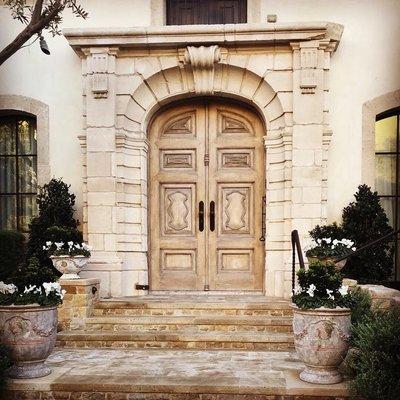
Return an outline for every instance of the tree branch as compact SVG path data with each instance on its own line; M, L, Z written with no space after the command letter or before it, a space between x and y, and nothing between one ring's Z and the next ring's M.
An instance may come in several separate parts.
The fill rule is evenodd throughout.
M7 46L0 52L0 66L10 57L20 49L23 44L27 41L34 35L40 33L42 29L46 28L53 19L64 9L64 5L62 4L60 0L57 0L47 14L41 14L38 20L36 21L33 20L33 15L30 22L22 32ZM43 6L43 0L38 0L38 3L36 3L34 13L37 5L40 1Z
M36 23L40 18L42 13L43 3L44 0L37 0L35 4L31 19L31 23Z

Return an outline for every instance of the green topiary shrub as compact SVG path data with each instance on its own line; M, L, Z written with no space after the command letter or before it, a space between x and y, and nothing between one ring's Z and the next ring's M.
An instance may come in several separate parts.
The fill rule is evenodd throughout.
M383 310L376 309L362 318L358 323L353 325L352 330L352 345L354 349L350 354L346 361L346 366L351 375L350 390L353 398L357 399L374 400L398 400L400 392L400 314L392 310L383 311Z
M377 192L372 192L370 188L366 185L360 185L355 196L356 201L351 203L343 210L342 219L342 227L344 235L355 243L356 249L375 240L392 231L385 212L380 204ZM393 243L384 243L365 250L357 256L350 257L345 267L342 271L345 276L358 280L359 283L381 283L389 279L393 272Z
M80 243L82 242L82 235L77 228L79 223L74 217L75 194L69 193L70 184L69 186L60 179L52 179L51 181L39 189L37 200L39 212L37 216L32 219L30 226L30 233L27 245L27 262L18 270L14 281L19 288L26 282L30 284L40 284L57 280L60 275L54 267L46 249L46 242L50 240L53 241L63 241L67 235L68 239ZM34 271L39 268L36 279Z
M341 226L340 226L335 222L329 225L321 225L323 226L318 225L313 229L309 232L310 235L313 239L316 242L325 238L330 238L333 240L341 240L345 238L345 235L343 230Z
M15 273L17 269L24 259L25 248L24 246L25 242L25 238L23 234L17 231L5 230L0 230L0 281L9 281Z

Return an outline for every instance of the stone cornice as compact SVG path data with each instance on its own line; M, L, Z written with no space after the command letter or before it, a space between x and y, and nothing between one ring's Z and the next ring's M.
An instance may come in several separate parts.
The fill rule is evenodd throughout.
M63 33L72 47L81 55L84 48L93 47L115 46L121 48L144 49L164 47L169 48L184 47L188 45L204 44L217 44L226 46L233 45L265 45L288 44L305 41L322 39L331 42L336 49L343 31L343 25L326 22L313 22L311 23L279 23L208 25L165 26L155 27L111 28L71 29L64 29Z

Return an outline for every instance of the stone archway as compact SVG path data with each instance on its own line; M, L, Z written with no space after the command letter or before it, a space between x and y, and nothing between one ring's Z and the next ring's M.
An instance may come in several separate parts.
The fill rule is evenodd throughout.
M337 46L343 29L340 25L328 23L286 24L208 27L204 26L141 28L119 30L67 31L66 36L72 46L82 58L85 84L85 131L81 138L85 171L85 227L89 241L94 247L92 263L85 275L102 278L102 293L116 296L144 293L134 288L136 283L147 284L148 273L147 256L148 245L147 222L147 177L148 143L146 133L149 122L156 111L172 101L206 95L238 99L252 105L262 117L265 127L267 205L265 214L266 236L266 261L265 288L268 295L281 297L290 295L291 288L290 261L290 231L295 228L305 237L313 225L326 221L327 184L326 177L327 158L331 132L327 120L329 87L328 83L329 59Z

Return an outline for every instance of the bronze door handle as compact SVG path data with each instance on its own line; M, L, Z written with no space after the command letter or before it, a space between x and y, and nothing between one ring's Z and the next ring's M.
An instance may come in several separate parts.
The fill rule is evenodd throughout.
M215 203L216 202L212 201L210 203L210 231L214 231L215 229Z
M201 233L204 229L204 203L205 202L201 201L199 203L199 210L198 214L199 218L199 230Z

